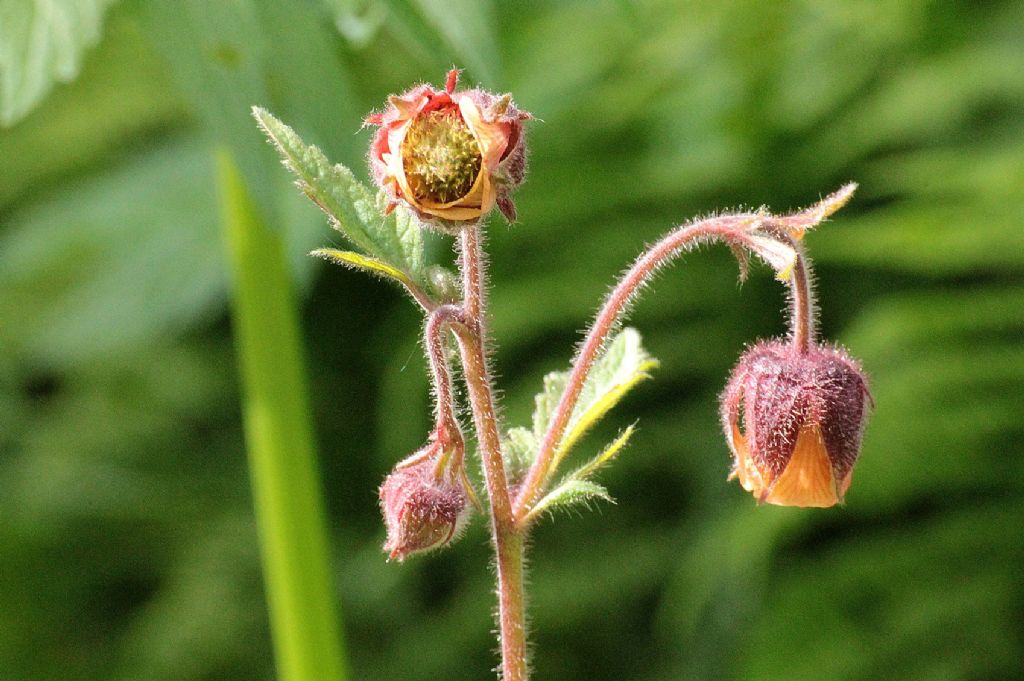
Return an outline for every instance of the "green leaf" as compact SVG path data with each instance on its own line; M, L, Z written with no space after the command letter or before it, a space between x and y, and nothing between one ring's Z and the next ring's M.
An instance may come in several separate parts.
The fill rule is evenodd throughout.
M199 318L208 318L222 306L225 289L222 254L214 219L215 203L207 149L193 139L157 148L66 186L9 215L0 242L0 318L4 319L5 350L48 366L62 367L106 358L175 334Z
M601 499L614 503L607 490L601 485L587 479L614 458L624 447L635 430L635 425L629 425L613 442L608 445L592 460L564 478L562 482L541 499L527 516L527 521L537 518L540 514L557 508L580 504L585 504L594 499ZM536 452L537 442L530 430L523 428L514 428L509 431L508 438L504 443L507 460L515 457L516 462L523 461L524 454Z
M561 508L567 508L577 505L587 505L594 500L603 500L614 504L614 500L603 486L591 481L577 479L569 477L539 501L527 515L526 522L534 520L544 513Z
M627 327L619 333L595 363L581 392L552 465L556 467L583 435L617 404L636 384L650 376L649 371L658 366L657 360L650 356L642 346L639 331ZM538 441L543 439L566 384L568 372L553 372L544 377L544 391L537 396L533 422L533 432Z
M323 258L337 264L367 271L395 279L404 284L410 283L405 273L375 258L364 256L358 253L330 248L321 248L313 251L309 255Z
M409 213L400 206L384 217L385 198L382 192L375 197L344 165L331 163L317 147L308 145L290 128L264 109L253 107L253 114L260 126L282 155L284 163L298 178L297 183L300 189L328 215L332 225L367 255L394 269L405 273L408 279L420 285L426 279L420 227Z
M25 116L44 98L57 82L71 82L79 74L84 53L100 40L105 11L115 0L51 0L45 3L34 0L6 0L0 7L0 125L9 126Z
M405 273L375 258L364 256L358 253L350 251L343 251L331 248L321 248L313 251L309 255L323 258L340 265L369 272L373 274L393 279L406 286L411 285L411 281Z
M505 462L510 472L510 477L516 477L516 474L524 472L532 462L536 454L538 442L530 428L514 427L509 430L505 439L502 444L502 450L505 458Z
M569 374L564 371L551 372L544 376L542 391L535 396L535 408L533 416L533 435L538 442L542 440L550 424L552 417L566 386Z
M71 175L80 176L96 170L103 162L126 150L125 139L149 139L154 129L170 131L174 125L187 123L187 113L168 79L165 66L125 13L114 13L106 24L103 40L89 55L88 74L56 92L16 126L0 133L0 157L3 161L3 171L0 175L0 212L22 197L38 196L40 189ZM0 51L5 48L0 37Z
M635 424L631 424L611 443L604 448L595 458L569 476L573 478L583 480L589 477L595 473L602 467L606 465L621 452L635 431Z

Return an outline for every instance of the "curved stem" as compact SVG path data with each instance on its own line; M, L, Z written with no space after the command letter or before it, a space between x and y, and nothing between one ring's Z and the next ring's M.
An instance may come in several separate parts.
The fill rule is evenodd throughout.
M428 316L424 331L425 341L436 400L436 424L442 445L463 448L463 436L455 416L451 377L445 344L445 335L451 325L462 320L463 316L462 309L454 305L439 305Z
M793 346L799 353L806 354L815 341L815 305L811 278L810 265L798 244L794 242L793 246L797 252L797 256L789 282L791 302L791 338Z
M638 292L659 268L671 261L688 247L703 240L722 239L734 244L747 245L747 233L755 222L767 216L759 214L739 214L710 218L680 227L667 235L638 257L610 294L592 324L576 358L565 388L534 463L531 467L516 499L514 510L517 522L522 522L540 494L551 472L550 468L573 411L593 364L611 332L618 326L622 316Z
M463 228L460 237L460 260L464 291L463 323L454 327L459 341L464 373L484 468L484 474L488 492L492 536L495 544L499 602L498 615L500 633L503 681L527 681L524 575L525 538L514 522L507 478L504 465L493 391L485 354L485 309L483 259L478 226Z

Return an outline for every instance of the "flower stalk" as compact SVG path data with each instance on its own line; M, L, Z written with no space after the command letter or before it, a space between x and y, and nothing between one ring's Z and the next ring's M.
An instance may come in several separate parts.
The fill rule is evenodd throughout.
M791 301L791 339L794 349L802 354L807 354L815 341L816 313L810 267L800 244L796 241L792 241L796 257L789 283L789 289Z
M444 445L464 450L464 437L455 415L451 376L446 347L446 338L448 330L452 324L461 322L463 318L462 309L455 305L440 305L433 309L428 316L424 331L428 362L430 366L435 400L436 426L436 436Z
M554 471L552 467L557 450L590 371L601 350L612 332L620 323L623 315L642 287L660 267L678 255L697 240L717 237L724 238L739 232L741 226L756 218L753 214L712 218L673 231L639 256L634 263L613 289L595 318L574 361L570 375L534 462L529 470L515 502L515 517L520 521L527 517Z
M764 234L779 235L786 242L795 243L784 231L787 218L777 219L763 211L759 212L716 216L681 226L668 234L640 255L615 286L595 318L576 357L568 380L536 458L528 473L515 501L514 513L518 523L528 517L533 505L554 473L557 451L592 367L612 332L619 327L630 305L655 273L692 247L702 242L723 241L737 251L752 251L774 264L778 253L767 249ZM802 331L795 333L794 337L804 344L813 333L812 308L808 275L804 261L797 250L790 248L790 256L783 266L792 269L794 321ZM829 202L853 189L845 188L825 200ZM783 245L775 240L771 246ZM809 225L801 222L803 230Z

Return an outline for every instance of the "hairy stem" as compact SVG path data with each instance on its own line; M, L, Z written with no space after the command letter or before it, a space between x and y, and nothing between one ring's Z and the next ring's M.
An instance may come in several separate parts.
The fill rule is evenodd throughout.
M798 244L794 243L797 253L797 258L789 280L791 303L791 339L794 348L802 354L807 353L815 340L815 305L809 263Z
M442 445L446 447L453 446L463 450L463 440L462 433L455 416L451 376L445 344L446 333L453 323L462 321L463 315L462 309L454 305L442 305L437 307L429 314L424 332L427 352L435 394L436 416L436 424Z
M503 681L527 681L524 575L525 538L514 522L508 483L503 460L493 391L485 354L485 292L483 257L478 226L463 228L460 237L460 265L462 273L464 294L462 323L454 327L459 340L463 369L483 463L489 501L491 530L495 547L498 584L498 619L500 631Z
M737 214L710 218L680 227L667 235L638 257L610 294L592 324L575 360L568 380L536 458L528 473L515 502L514 511L517 522L522 523L539 496L551 474L552 463L591 368L612 331L617 328L625 311L638 292L657 270L675 258L689 246L700 241L722 239L732 244L745 245L750 226L765 216L755 214Z

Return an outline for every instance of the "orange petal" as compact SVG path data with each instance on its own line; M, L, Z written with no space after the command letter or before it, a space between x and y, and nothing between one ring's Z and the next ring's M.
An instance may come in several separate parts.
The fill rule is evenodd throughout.
M837 484L833 474L832 467L819 430L815 427L800 430L792 456L785 470L770 486L764 499L766 503L785 506L814 507L831 507L841 501L842 493L849 484L849 475L842 486Z
M736 424L733 424L730 441L730 445L735 455L735 465L729 479L737 478L743 488L758 497L761 496L766 486L760 473L749 456L749 450L745 436L740 431Z
M399 96L393 95L388 98L389 102L398 113L397 120L404 120L413 118L425 104L427 100L427 97L420 96L413 99L406 99Z

